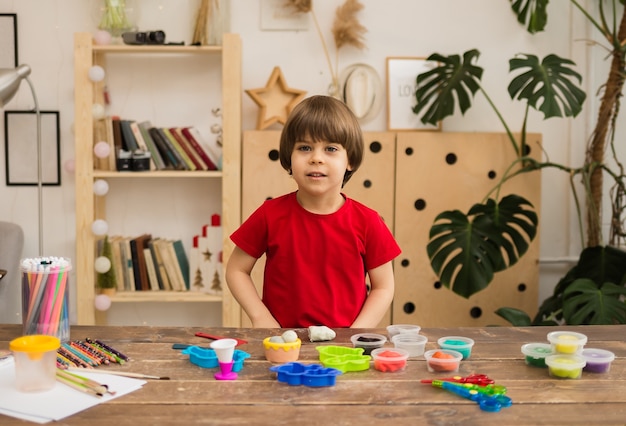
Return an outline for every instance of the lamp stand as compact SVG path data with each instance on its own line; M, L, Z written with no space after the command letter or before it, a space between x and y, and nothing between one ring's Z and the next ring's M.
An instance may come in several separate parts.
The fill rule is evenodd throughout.
M25 79L31 90L35 106L37 129L37 178L38 200L38 248L39 256L43 257L43 184L42 161L41 121L41 114L34 86L29 78L27 76Z

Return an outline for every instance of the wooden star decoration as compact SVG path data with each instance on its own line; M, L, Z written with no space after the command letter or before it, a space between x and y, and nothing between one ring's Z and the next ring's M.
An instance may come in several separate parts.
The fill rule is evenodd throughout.
M204 261L211 261L211 256L212 258L213 252L212 254L208 248L202 253L204 257Z
M279 67L275 67L265 87L254 89L247 89L246 92L260 108L257 123L257 130L265 129L275 123L285 124L288 116L296 105L305 97L307 91L289 88Z

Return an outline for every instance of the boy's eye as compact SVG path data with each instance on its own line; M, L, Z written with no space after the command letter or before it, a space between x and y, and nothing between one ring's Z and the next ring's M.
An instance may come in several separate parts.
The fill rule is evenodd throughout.
M326 150L331 152L335 152L339 150L338 149L336 146L330 146L326 147Z
M297 150L302 151L310 151L311 148L309 146L305 145L300 145L296 147Z

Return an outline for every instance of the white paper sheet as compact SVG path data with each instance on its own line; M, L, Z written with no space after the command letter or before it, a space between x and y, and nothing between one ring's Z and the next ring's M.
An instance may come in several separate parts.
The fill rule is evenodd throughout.
M59 382L56 383L54 388L48 391L35 393L26 393L17 391L15 385L15 372L14 363L12 362L0 366L0 413L5 415L43 424L55 420L59 420L86 409L140 389L147 381L102 373L89 374L87 369L79 375L95 380L100 383L108 385L108 389L115 392L115 395L107 394L102 397L96 397L73 389Z

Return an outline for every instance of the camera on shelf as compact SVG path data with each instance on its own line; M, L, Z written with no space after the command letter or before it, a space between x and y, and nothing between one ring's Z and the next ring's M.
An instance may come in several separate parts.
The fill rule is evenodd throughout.
M137 32L126 32L122 34L122 38L124 43L128 45L143 45L147 44L152 45L160 45L165 44L165 39L166 37L164 31L158 30L157 31Z

